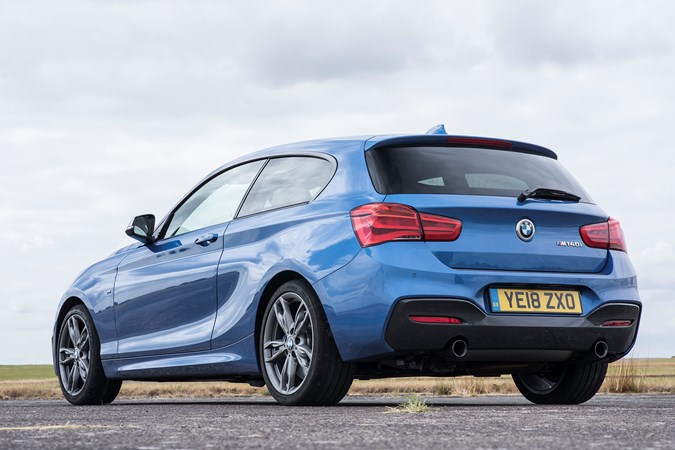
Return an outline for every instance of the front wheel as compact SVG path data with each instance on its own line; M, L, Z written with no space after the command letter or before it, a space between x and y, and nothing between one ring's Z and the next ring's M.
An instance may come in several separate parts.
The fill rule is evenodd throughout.
M122 384L122 380L111 380L105 377L100 358L100 343L92 320L87 309L84 305L76 305L69 310L62 322L57 340L58 378L63 395L71 404L80 405L107 404L112 402L119 392Z
M286 405L330 405L338 403L346 394L352 384L354 373L354 365L342 361L332 336L320 302L310 285L299 279L284 284L275 292L265 311L262 322L259 345L260 364L266 384L271 395L280 403Z
M605 362L595 362L591 363L568 365L551 371L539 373L513 374L514 381L521 394L530 401L537 404L579 404L590 400L599 390L604 380L609 365Z

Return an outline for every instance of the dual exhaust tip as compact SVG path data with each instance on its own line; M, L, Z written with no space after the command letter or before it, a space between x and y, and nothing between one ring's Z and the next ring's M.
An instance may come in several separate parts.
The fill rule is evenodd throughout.
M467 355L468 349L468 342L464 339L460 338L456 339L451 343L450 348L452 355L457 358L462 358ZM593 348L593 352L598 359L604 359L608 354L609 349L607 343L603 340L599 340L601 341L596 342Z

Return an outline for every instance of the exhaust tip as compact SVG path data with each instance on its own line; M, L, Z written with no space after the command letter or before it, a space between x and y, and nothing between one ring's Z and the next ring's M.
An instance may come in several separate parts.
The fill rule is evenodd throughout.
M462 339L456 339L451 345L451 349L452 353L455 357L460 358L464 357L467 353L468 349L468 345L466 340Z
M606 342L604 341L599 341L595 344L594 348L594 352L596 356L600 359L604 358L607 356L608 352L608 346Z

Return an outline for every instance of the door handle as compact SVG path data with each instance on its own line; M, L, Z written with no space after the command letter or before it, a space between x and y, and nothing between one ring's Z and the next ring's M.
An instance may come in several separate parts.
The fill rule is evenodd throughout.
M214 233L209 233L198 237L195 241L195 243L203 246L207 246L211 243L216 241L218 238L218 234Z

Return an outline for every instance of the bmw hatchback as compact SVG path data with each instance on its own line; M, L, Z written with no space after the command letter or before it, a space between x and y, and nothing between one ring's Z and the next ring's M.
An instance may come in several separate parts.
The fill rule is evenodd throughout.
M58 307L53 333L54 367L66 400L74 404L103 404L113 402L124 380L226 380L266 387L276 400L285 405L331 405L343 399L354 379L417 376L512 376L520 392L533 403L581 403L591 399L601 386L609 363L626 356L635 342L641 310L636 278L618 220L609 217L545 147L509 140L446 135L440 127L431 134L330 139L280 146L237 159L208 175L157 224L153 215L138 215L125 232L137 241L86 269L65 293Z

